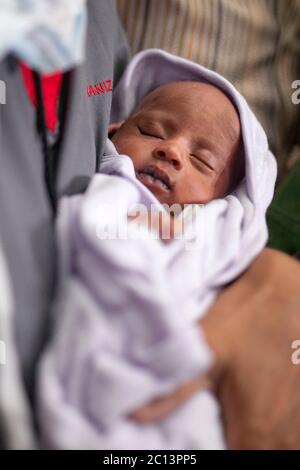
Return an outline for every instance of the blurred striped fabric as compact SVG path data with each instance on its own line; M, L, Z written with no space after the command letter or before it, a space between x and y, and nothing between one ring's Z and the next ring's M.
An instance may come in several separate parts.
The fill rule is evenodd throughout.
M218 72L230 80L245 97L266 130L271 147L277 158L281 175L285 174L290 154L295 155L295 149L300 140L300 105L293 104L291 100L293 80L300 80L300 0L117 0L117 7L133 53L143 49L157 47L194 61Z

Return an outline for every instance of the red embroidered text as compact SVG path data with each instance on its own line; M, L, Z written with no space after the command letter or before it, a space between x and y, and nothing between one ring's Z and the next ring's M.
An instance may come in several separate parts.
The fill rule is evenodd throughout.
M105 80L93 85L88 85L86 88L86 92L88 97L100 95L100 94L109 92L113 91L112 88L112 80L108 79L106 80Z

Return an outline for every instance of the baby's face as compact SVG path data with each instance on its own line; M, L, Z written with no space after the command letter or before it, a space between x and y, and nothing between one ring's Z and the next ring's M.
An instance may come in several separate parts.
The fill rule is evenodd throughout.
M158 199L162 203L170 205L174 204L205 203L213 199L221 197L228 193L241 175L243 165L241 153L240 124L238 114L230 100L219 90L211 85L195 82L174 82L158 88L145 97L138 109L125 121L115 134L112 139L119 153L128 155L132 159L137 177Z

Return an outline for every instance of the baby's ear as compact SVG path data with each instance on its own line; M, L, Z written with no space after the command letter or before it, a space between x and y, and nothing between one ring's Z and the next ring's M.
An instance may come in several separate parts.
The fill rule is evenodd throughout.
M109 124L108 129L108 137L111 139L119 128L121 127L124 122L124 120L118 123L113 123Z

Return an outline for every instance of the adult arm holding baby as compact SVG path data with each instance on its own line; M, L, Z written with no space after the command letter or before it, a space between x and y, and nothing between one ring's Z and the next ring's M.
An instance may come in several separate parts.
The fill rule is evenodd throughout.
M209 386L216 394L220 400L225 428L226 438L229 448L242 449L295 449L300 447L298 430L300 423L299 393L300 379L299 369L291 361L292 350L291 345L299 336L300 274L299 263L287 255L271 249L265 249L253 262L246 272L233 283L224 289L199 325L215 355L215 362L213 367L205 378L195 380L171 395L142 408L135 413L134 418L143 421L157 420L174 409L201 387Z

